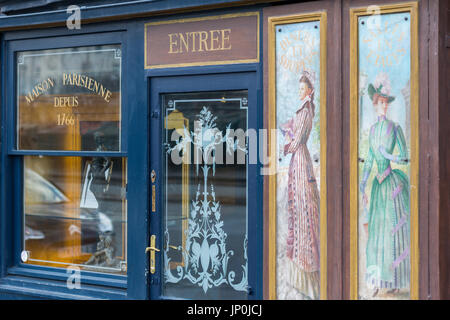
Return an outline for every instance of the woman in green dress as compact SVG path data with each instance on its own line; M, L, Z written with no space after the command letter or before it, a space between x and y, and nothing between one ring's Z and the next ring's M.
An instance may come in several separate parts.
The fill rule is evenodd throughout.
M396 293L403 288L409 288L410 276L410 264L409 260L410 242L410 208L409 183L407 175L401 170L391 168L391 163L408 164L407 145L401 126L386 118L386 113L389 105L395 98L389 95L389 85L388 80L369 85L368 92L379 120L371 127L369 137L369 152L363 168L360 190L363 195L363 202L367 206L368 201L365 195L366 184L375 161L378 172L373 180L370 195L370 207L364 218L363 224L368 236L366 251L366 284L374 290L373 297L377 295L380 289L387 289L387 293ZM396 146L398 150L399 155L392 155Z

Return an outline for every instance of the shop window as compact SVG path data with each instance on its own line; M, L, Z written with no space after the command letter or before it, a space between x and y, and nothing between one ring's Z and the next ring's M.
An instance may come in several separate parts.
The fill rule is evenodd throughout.
M121 45L109 45L37 51L25 51L17 53L17 133L15 141L15 149L22 154L23 181L22 188L23 201L22 205L23 223L21 261L27 264L57 267L77 266L84 270L120 274L126 274L127 258L127 204L126 199L127 177L127 158L123 156L121 124Z
M121 52L119 46L98 46L64 49L21 52L17 57L18 91L18 119L17 150L59 150L82 151L120 151L121 147L120 131L121 103L120 81L121 75Z
M161 95L164 114L164 135L166 151L164 158L166 174L164 178L165 193L163 217L164 239L164 273L165 279L162 288L164 295L178 298L209 299L248 299L248 258L247 254L248 234L247 150L246 137L248 114L248 90L234 91L198 92L167 94Z

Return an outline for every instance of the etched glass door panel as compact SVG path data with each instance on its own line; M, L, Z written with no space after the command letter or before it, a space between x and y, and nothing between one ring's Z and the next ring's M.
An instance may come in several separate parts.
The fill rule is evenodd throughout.
M247 118L247 102L248 94L246 90L241 91L207 92L172 94L162 95L163 113L164 187L162 224L164 233L162 295L168 297L199 299L246 299L248 286L247 269L247 207L247 149L246 144Z

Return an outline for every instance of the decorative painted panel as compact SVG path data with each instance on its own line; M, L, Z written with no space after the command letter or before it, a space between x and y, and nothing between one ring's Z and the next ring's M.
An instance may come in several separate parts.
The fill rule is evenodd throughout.
M412 235L412 223L414 206L412 190L417 182L411 175L415 167L415 147L411 144L417 135L414 113L414 104L417 93L412 91L412 84L415 80L413 72L413 27L414 19L411 10L399 10L380 12L374 15L360 15L354 21L357 31L357 50L358 54L357 75L357 111L356 123L352 123L357 131L357 155L358 159L357 168L358 195L356 208L354 241L358 250L352 253L357 256L357 298L362 299L407 299L411 297L412 266L414 262L410 251L415 247ZM370 8L376 13L379 7Z
M275 202L271 208L271 226L275 227L272 231L276 239L276 245L271 252L271 262L275 264L271 271L273 279L272 298L285 299L319 299L321 295L321 281L324 280L322 269L326 252L321 251L327 243L320 233L326 231L326 207L320 207L324 202L322 198L326 186L324 182L325 172L325 68L325 14L276 18L271 19L270 28L272 51L270 62L271 99L270 112L270 124L271 134L275 133L277 138L271 138L271 143L275 143L277 147L270 150L276 152L276 173L271 178L271 201Z

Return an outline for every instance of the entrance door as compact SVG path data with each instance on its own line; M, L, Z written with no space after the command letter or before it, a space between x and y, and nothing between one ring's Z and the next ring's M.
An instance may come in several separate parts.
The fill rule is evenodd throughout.
M247 137L248 129L256 129L256 98L255 77L253 73L153 78L150 82L151 108L151 187L150 240L147 250L149 257L150 295L152 299L253 299L261 297L262 272L258 269L262 239L262 212L258 215L257 180L257 165L249 162L249 155L255 141L250 141Z

